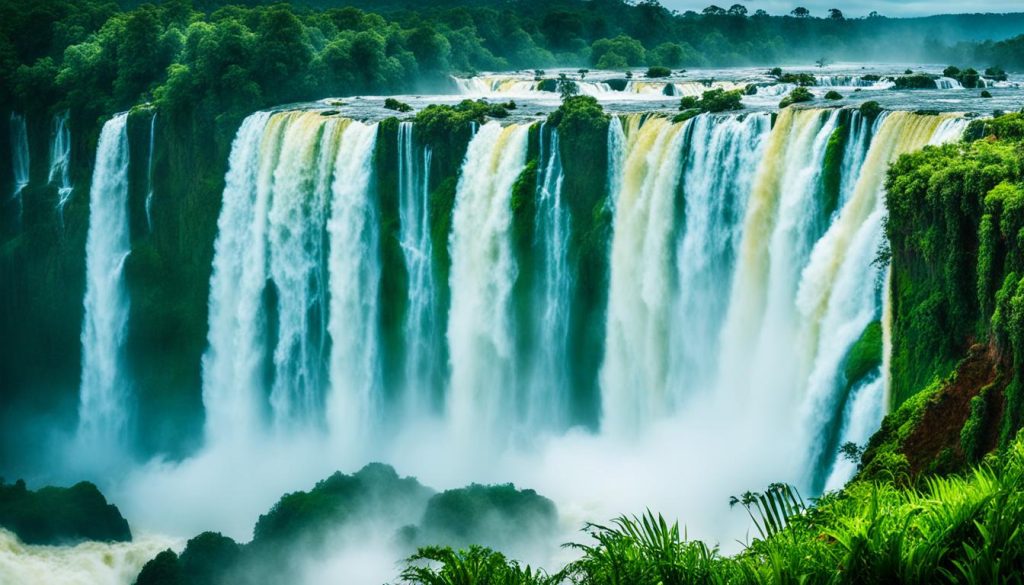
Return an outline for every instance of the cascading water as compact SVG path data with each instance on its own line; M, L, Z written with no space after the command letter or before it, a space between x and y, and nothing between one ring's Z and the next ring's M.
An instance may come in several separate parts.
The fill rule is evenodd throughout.
M15 201L17 206L19 223L23 206L22 197L22 191L28 186L30 179L30 157L26 118L18 113L12 113L10 119L10 136L12 156L12 167L14 178L14 185L11 199Z
M865 404L862 394L880 399L883 393L881 372L856 388L847 387L855 380L843 380L842 364L850 349L867 327L881 317L885 276L873 260L884 239L883 221L885 214L883 184L887 166L901 154L921 148L946 132L943 118L936 116L920 116L904 112L894 112L879 121L876 135L866 156L853 193L825 234L815 245L810 261L804 269L796 302L802 317L804 347L812 347L815 360L808 381L802 409L803 426L811 432L807 445L811 457L812 487L818 491L823 487L834 461L839 435L859 432L857 439L865 440L864 429L878 428L883 410L875 404Z
M429 177L432 151L427 147L417 150L414 138L414 126L410 121L399 124L398 141L399 165L398 169L401 240L402 249L409 285L408 304L404 329L406 342L405 365L405 407L408 416L417 416L426 411L434 411L440 402L440 384L442 375L440 318L432 260L433 252L430 234L429 199Z
M207 434L215 439L224 432L243 439L262 428L268 417L274 429L322 427L352 431L369 416L371 400L379 377L376 360L376 282L379 278L376 253L376 224L367 192L375 127L313 112L289 112L276 114L258 113L246 119L233 145L216 245L211 287L209 349L204 359L204 401L207 411Z
M377 127L317 112L256 113L245 121L233 145L211 281L209 349L204 359L204 396L210 438L322 429L349 453L359 453L398 421L415 424L438 412L456 441L489 455L543 432L566 430L572 395L568 364L574 342L567 328L576 286L571 260L572 219L562 198L562 148L557 130L540 125L531 151L530 125L487 123L475 129L458 178L449 238L449 299L447 331L443 336L431 234L430 150L417 142L413 124L399 123L397 135L397 197L403 267L384 267L373 171ZM883 236L881 182L888 164L901 152L961 135L965 124L955 117L884 113L872 123L855 110L784 109L780 114L703 115L677 124L657 115L635 114L609 122L609 200L613 213L605 351L600 373L602 435L637 436L660 421L698 411L722 433L773 433L779 476L816 491L845 479L851 469L834 455L843 441L863 442L885 411L886 378L881 367L859 380L845 380L844 364L853 344L884 314L884 278L873 262ZM396 268L408 274L398 387L384 387L380 275ZM526 189L534 198L528 217L513 203Z
M155 147L155 133L157 117L155 112L151 118L150 123L147 162L147 178L148 188L145 203L145 211L147 222L147 227L151 233L153 229L152 212L152 206L154 194L153 166Z
M608 190L611 195L608 200L610 207L614 212L616 197L621 189L622 173L622 163L625 158L626 138L621 118L615 115L609 125L607 150L608 154L607 164L608 172Z
M935 85L937 89L943 90L964 89L961 83L955 79L947 77L941 77L935 80Z
M101 131L90 193L89 225L86 246L86 286L82 332L82 367L79 412L79 439L87 447L99 447L115 453L123 447L131 417L132 395L123 357L129 314L129 300L124 285L124 266L130 251L128 212L128 187L129 151L126 112L106 122Z
M56 207L59 223L63 228L63 211L73 191L70 176L71 144L70 130L68 126L68 111L54 117L53 126L53 131L50 150L50 169L48 175L49 184L56 184L58 191L58 199Z
M662 118L652 118L642 124L639 116L630 119L626 152L619 192L613 196L615 203L614 236L611 249L611 274L604 364L601 370L602 397L604 417L602 427L613 432L634 432L658 413L664 402L668 357L664 350L668 331L669 303L671 284L668 277L668 267L671 262L670 246L676 202L675 192L682 169L682 155L686 124L673 124Z
M771 125L769 114L755 114L741 118L733 116L701 116L693 120L681 190L684 203L675 246L676 285L673 300L669 354L672 404L678 404L685 398L687 390L707 388L713 379L716 363L708 354L707 339L714 339L722 324L727 307L721 291L729 290L740 237L740 221L743 217L755 170Z
M681 124L635 116L628 119L614 225L606 353L601 375L605 431L632 433L685 408L684 400L700 392L727 406L745 402L766 430L787 438L799 427L804 435L778 442L777 448L807 462L791 470L808 474L801 483L816 492L846 480L851 469L835 456L842 441L862 444L878 425L885 410L885 379L880 368L849 388L842 367L853 345L883 311L884 277L873 261L884 237L882 183L887 166L901 153L961 136L965 122L952 116L924 116L906 113L882 114L872 130L864 118L854 111L785 109L770 131L767 114L717 118L705 115ZM828 210L825 185L831 168L839 172L835 212Z
M512 219L511 206L513 185L526 164L529 125L502 126L494 121L481 127L470 142L457 188L450 239L451 261L451 305L447 334L451 359L451 376L447 408L450 421L459 436L488 437L498 429L509 429L501 419L516 410L515 392L516 378L515 333L512 318L512 292L518 271L511 238Z
M328 328L332 341L330 379L332 387L327 410L329 427L334 435L349 442L363 439L372 431L380 414L381 390L381 376L378 346L379 312L378 298L381 267L378 247L379 237L377 210L368 192L372 171L372 157L378 126L352 122L346 129L337 153L335 176L332 191L331 217L328 227L330 242L330 317Z
M568 368L570 351L569 320L573 296L573 276L570 269L568 254L570 230L570 217L562 197L563 173L558 135L554 128L549 131L542 125L539 132L540 148L533 244L529 256L535 275L534 290L532 294L530 329L530 354L527 358L528 373L525 378L524 397L524 421L527 429L563 429L566 420L570 382Z

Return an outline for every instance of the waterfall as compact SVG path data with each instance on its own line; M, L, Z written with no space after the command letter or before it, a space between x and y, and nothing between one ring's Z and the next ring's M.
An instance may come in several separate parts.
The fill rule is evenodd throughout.
M963 119L887 112L872 127L860 113L840 110L784 109L772 127L766 114L739 116L699 116L682 124L636 116L627 117L624 138L615 127L609 130L609 144L621 144L618 164L610 164L616 200L605 356L601 371L603 427L608 432L635 433L657 420L687 410L691 396L754 413L763 431L779 434L778 450L806 460L804 484L816 491L847 479L851 468L835 456L842 440L862 443L879 424L885 409L886 376L881 368L852 387L843 377L845 358L867 327L883 317L885 278L874 260L883 239L884 199L881 195L886 168L899 154L954 139L964 132ZM825 168L838 169L838 208L833 212L824 205ZM833 141L844 150L826 155Z
M399 166L398 171L401 244L408 280L408 304L404 329L406 343L405 364L405 406L408 416L416 416L434 409L442 369L438 320L437 294L432 262L433 252L430 236L429 197L429 175L432 151L426 146L418 156L414 135L414 126L410 121L399 124L398 140Z
M153 165L155 146L155 131L157 115L154 111L150 121L148 150L147 171L147 179L148 189L145 201L145 211L147 222L147 227L151 233L153 229L152 216L152 205L154 193L153 174Z
M209 346L202 365L208 437L245 439L253 433L319 431L350 450L384 437L385 421L417 422L436 412L456 438L486 452L567 427L572 397L569 361L575 347L568 323L577 283L569 250L574 219L561 192L565 178L559 132L541 123L532 141L530 125L489 123L474 128L457 183L448 241L450 304L444 324L431 237L430 149L418 143L414 123L399 123L397 137L398 234L404 266L384 266L374 168L378 127L318 112L255 113L244 121L232 147L211 277ZM967 122L954 116L884 113L872 121L850 109L784 109L779 114L701 115L678 124L660 115L636 114L611 119L608 132L608 179L613 216L603 360L598 369L603 433L629 437L671 417L711 424L723 437L773 435L772 452L752 448L751 457L777 457L781 477L816 492L846 479L853 468L835 454L843 441L864 442L885 413L888 378L884 364L859 380L845 380L845 361L864 331L881 326L883 345L889 343L886 273L874 262L884 237L883 183L888 165L900 154L960 137ZM408 274L400 375L384 377L380 323L387 310L379 282L385 269Z
M204 359L204 402L207 412L207 434L215 439L224 434L244 439L269 424L280 431L322 427L353 429L351 421L365 418L371 386L377 383L375 343L377 262L375 222L368 195L370 161L377 127L310 112L260 113L245 119L232 146L211 276L209 346Z
M614 212L615 204L615 198L621 189L622 173L621 165L625 158L626 138L621 118L613 115L609 124L608 139L608 157L607 161L608 175L608 190L612 196L608 198L610 207Z
M842 365L850 349L870 323L881 317L885 275L873 261L884 239L883 221L886 213L883 193L885 173L890 163L901 154L921 148L929 143L943 125L943 117L896 112L888 115L880 122L878 132L867 153L853 193L827 231L816 243L809 262L804 269L796 301L801 317L804 343L813 350L814 362L808 378L801 413L804 428L809 432L808 443L811 460L808 470L819 473L812 482L816 490L821 488L839 443L830 436L836 425L848 427L856 412L858 427L874 429L881 423L883 383L881 374L854 390L854 396L842 395L849 381L842 378ZM875 397L875 403L857 405L865 394ZM862 441L866 439L862 430L854 438ZM865 410L875 418L866 421Z
M574 279L569 266L568 254L570 230L570 217L562 197L563 172L557 130L552 129L548 133L542 124L539 134L540 147L536 197L536 214L534 222L534 238L530 258L535 268L536 279L531 304L532 322L530 341L531 348L525 386L524 419L528 430L563 428L567 418L570 392L569 362L570 348L569 325Z
M63 229L64 221L63 210L69 200L73 190L70 177L71 143L71 137L68 125L69 112L65 112L54 117L50 154L50 167L48 175L48 184L56 184L58 191L58 199L56 207L59 224Z
M106 122L101 131L90 193L89 224L86 245L86 286L82 332L82 367L79 412L79 437L89 445L105 448L117 448L124 444L130 421L131 403L131 388L126 374L123 356L129 313L129 301L124 286L124 266L130 251L128 212L128 186L129 154L126 112Z
M352 122L344 132L335 163L335 177L332 187L331 217L328 228L331 245L329 262L330 288L330 317L328 328L332 341L330 377L332 387L327 410L330 429L341 439L355 440L363 439L379 415L381 378L378 342L379 307L377 302L381 267L379 255L377 211L372 198L368 196L377 126Z
M810 252L819 222L819 179L826 145L838 122L839 111L797 110L788 107L780 113L766 146L752 188L742 229L743 233L725 320L720 339L720 384L736 400L749 400L766 408L786 411L796 398L797 381L806 369L802 352L794 351L796 314L792 301L795 294L800 270ZM779 363L788 363L790 367L780 367Z
M668 363L665 347L668 330L670 284L667 272L671 259L670 246L676 203L675 193L682 169L683 130L689 123L673 124L662 118L651 118L637 128L632 120L619 192L613 197L615 201L614 235L611 250L611 274L605 347L606 357L600 372L604 418L603 427L614 432L632 432L658 413L663 403Z
M515 410L515 348L512 318L512 289L518 273L511 238L511 203L512 189L526 162L529 127L525 125L502 126L495 122L489 122L481 127L470 142L457 188L449 245L451 253L451 304L447 335L451 359L451 374L447 415L459 436L476 438L494 435L496 428L510 428L502 419Z
M203 398L206 414L206 432L208 439L231 433L241 437L248 437L258 426L262 416L260 401L265 358L266 318L262 301L266 277L265 240L268 191L258 189L260 154L270 115L261 112L245 118L232 145L214 252L209 307L208 349L203 358Z
M935 84L936 88L941 90L964 89L961 83L955 79L948 77L941 77L935 80Z
M14 177L14 184L11 199L16 202L18 222L20 223L23 206L22 191L28 186L30 179L30 156L28 140L27 125L25 117L16 113L12 113L10 119L10 134L12 157L12 169Z
M714 340L721 329L727 307L723 291L729 290L741 233L740 226L746 207L746 201L771 123L768 114L753 114L742 118L734 116L699 116L693 120L686 167L682 180L684 207L681 214L681 233L675 244L675 288L671 315L670 356L671 403L674 407L683 400L687 390L706 389L713 381L717 361L708 353L708 340Z

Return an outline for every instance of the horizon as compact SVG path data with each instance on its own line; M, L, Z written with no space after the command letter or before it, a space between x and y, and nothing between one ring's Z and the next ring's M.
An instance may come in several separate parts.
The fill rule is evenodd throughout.
M726 9L735 4L744 5L750 13L762 8L774 16L786 15L799 6L807 8L813 17L826 17L831 8L839 8L847 18L858 18L868 16L873 10L881 16L895 18L915 18L941 16L981 15L990 14L1020 14L1024 12L1018 2L1007 0L985 0L971 3L971 11L957 11L964 3L952 0L897 2L889 0L855 0L851 2L838 2L831 0L758 0L720 3L704 1L700 2L689 0L660 0L663 6L681 13L692 10L699 13L705 8L711 5L716 5Z

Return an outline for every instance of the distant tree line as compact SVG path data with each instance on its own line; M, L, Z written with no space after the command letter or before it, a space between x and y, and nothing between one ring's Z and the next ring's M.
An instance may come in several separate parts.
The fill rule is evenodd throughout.
M654 0L628 3L623 0L528 0L460 5L456 2L421 3L414 12L393 1L380 3L381 15L351 7L326 8L338 2L310 1L315 5L174 0L125 8L107 0L12 0L0 5L0 103L21 110L62 101L105 114L149 99L170 107L251 110L254 106L327 95L424 90L436 87L449 73L569 65L615 68L646 66L759 65L820 58L865 60L877 56L906 55L917 37L926 55L947 54L947 61L1001 66L1010 70L1024 68L1024 36L1004 41L941 45L924 21L882 18L848 19L836 8L818 18L800 6L786 16L770 16L761 9L749 14L743 5L707 7L701 12L672 13Z

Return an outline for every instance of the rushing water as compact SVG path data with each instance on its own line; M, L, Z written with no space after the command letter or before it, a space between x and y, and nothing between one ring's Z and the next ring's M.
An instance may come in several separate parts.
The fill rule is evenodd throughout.
M131 418L132 405L131 390L124 359L124 349L129 317L129 300L124 287L124 266L131 249L130 245L128 215L128 189L129 155L126 112L116 116L105 123L100 136L90 193L89 224L86 246L86 286L82 332L82 368L79 413L79 439L92 448L118 451L124 446Z
M148 187L145 202L145 211L148 230L152 231L153 227L152 212L152 208L154 193L153 167L155 148L155 133L157 117L155 112L150 119L149 138L147 156L147 181Z
M409 286L404 332L406 343L404 382L406 414L411 418L438 411L440 386L442 377L441 318L436 280L432 264L433 254L429 210L431 151L429 147L417 147L414 137L414 125L410 122L402 122L399 127L398 138L399 168L398 168L401 244Z
M373 163L378 127L315 112L256 113L244 122L233 145L211 279L209 349L204 359L204 399L209 439L323 430L346 452L358 452L399 418L410 423L435 418L459 441L471 437L481 452L497 452L544 432L561 433L573 424L569 363L575 343L568 327L578 286L571 262L572 219L561 191L565 177L559 133L544 125L486 123L474 131L457 183L449 235L448 307L441 306L431 228L431 150L417 141L412 123L399 123L396 136L398 236L403 266L384 267ZM880 369L855 385L841 377L851 345L884 313L884 276L873 261L883 236L884 202L880 194L886 166L900 153L960 136L966 122L956 117L887 113L871 123L854 110L785 109L773 124L769 114L701 116L676 124L663 117L638 114L611 120L608 133L608 199L613 215L604 353L600 368L601 433L614 437L637 437L649 427L709 401L764 414L766 430L781 434L804 484L816 491L850 473L834 456L841 441L863 442L884 413L885 377ZM382 315L404 305L400 337L398 382L386 382ZM385 270L405 271L405 299L382 296L381 276ZM514 220L525 196L532 197L529 224ZM735 422L722 419L723 433Z
M73 189L70 176L71 156L71 135L68 123L69 113L65 112L54 117L50 151L50 167L48 175L48 182L52 185L56 185L58 190L58 198L56 208L59 223L63 229L64 219L64 208L70 199Z
M451 378L448 402L448 416L457 433L467 437L486 437L492 432L508 432L509 424L502 424L502 418L515 411L516 351L512 304L512 293L518 269L511 238L512 216L511 205L513 185L526 163L529 125L502 126L492 121L481 127L470 143L457 189L450 240L451 260L451 307L447 333L451 358Z
M841 443L863 444L879 425L888 402L887 348L891 338L887 272L875 260L884 237L883 183L887 166L902 153L959 138L967 123L961 116L887 112L870 121L853 108L787 110L699 116L681 122L651 113L611 117L607 137L607 190L586 213L611 214L610 237L594 247L607 263L606 277L577 273L578 219L570 158L559 128L527 121L476 126L457 177L438 177L435 156L410 122L378 125L316 110L257 112L243 122L231 147L210 277L208 346L201 363L207 449L174 472L155 465L139 484L175 496L235 483L237 470L254 471L253 486L274 486L273 498L342 465L380 457L439 484L528 478L566 507L572 521L594 520L595 500L615 499L615 489L660 501L649 474L666 472L661 444L678 454L683 479L701 507L709 500L687 470L727 461L700 480L711 491L758 487L756 482L792 481L811 494L844 484L855 468L836 454ZM122 357L130 309L122 278L129 246L127 115L118 115L103 126L91 188L79 435L93 444L120 445L132 425L133 389ZM572 357L591 340L604 351L586 366L597 372L599 428L578 431ZM845 380L845 362L858 338L881 329L884 363L860 380ZM593 341L570 327L580 297L596 293L607 301ZM66 123L56 122L50 180L61 184L66 137ZM605 490L596 470L611 460L627 467ZM151 204L154 118L149 121L147 218ZM240 498L247 520L274 500ZM222 484L205 482L220 472Z
M12 167L14 178L13 192L11 198L17 205L19 223L23 207L22 192L29 185L30 178L30 157L26 118L18 113L12 113L10 119L10 135L12 158Z

